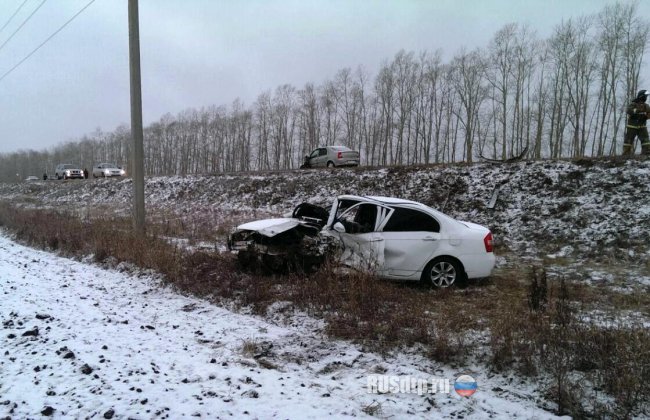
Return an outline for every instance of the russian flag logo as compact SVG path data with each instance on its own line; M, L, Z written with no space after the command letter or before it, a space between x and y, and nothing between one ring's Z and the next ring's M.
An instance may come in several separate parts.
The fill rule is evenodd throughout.
M468 375L460 375L456 380L454 384L454 388L457 393L461 396L465 397L469 397L475 393L478 387L476 382L474 378Z

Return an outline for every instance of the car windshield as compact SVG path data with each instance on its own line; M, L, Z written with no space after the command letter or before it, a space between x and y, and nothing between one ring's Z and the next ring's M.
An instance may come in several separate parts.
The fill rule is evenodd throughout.
M359 200L354 200L342 199L344 200L340 200L337 209L336 216L337 220L341 215L344 212L349 208L358 203L359 203Z
M109 163L106 163L101 165L106 169L118 169L117 165Z
M63 164L63 169L76 169L75 165L69 164L65 164L64 166Z

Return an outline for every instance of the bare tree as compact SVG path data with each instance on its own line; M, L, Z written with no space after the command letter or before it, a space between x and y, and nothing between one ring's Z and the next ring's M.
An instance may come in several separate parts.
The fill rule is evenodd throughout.
M452 62L452 70L451 78L454 88L460 100L460 107L455 114L464 129L464 158L468 163L472 163L473 159L473 150L474 136L476 132L480 107L485 97L484 81L485 67L485 61L478 49L471 52L461 51L461 53L455 56Z
M395 93L396 118L397 139L394 163L401 164L405 163L410 165L410 127L411 117L415 103L415 84L417 79L418 69L417 63L412 52L408 53L401 49L395 57L390 67L393 71L393 77ZM406 160L404 160L404 154L406 154ZM406 136L406 145L404 144Z
M342 143L359 150L365 163L371 165L453 162L462 159L472 163L476 152L502 158L516 156L527 150L532 158L615 154L625 123L624 105L640 89L641 71L649 36L648 21L639 16L639 2L619 3L605 7L599 14L561 22L548 39L539 40L527 26L513 23L504 26L494 34L486 50L459 51L450 62L443 62L441 53L399 51L392 60L383 62L374 78L363 69L343 68L321 85L307 84L299 91L289 84L260 94L250 107L236 99L230 107L222 106L185 110L176 115L166 114L145 128L145 170L147 174L183 174L203 172L280 169L292 168L300 163L301 156L320 145ZM113 161L129 168L130 151L129 128L123 124L111 132L97 130L43 152L25 150L0 155L0 179L13 182L28 172L51 171L57 163L70 162L89 167L99 161Z
M510 90L513 84L511 80L514 76L513 68L515 65L515 47L517 28L517 24L512 23L506 25L496 33L488 47L488 62L486 66L486 79L492 88L488 91L491 92L490 98L494 103L493 107L495 128L494 126L494 149L497 150L497 144L500 140L501 148L501 159L507 159L508 129L508 122L510 94Z
M380 122L379 132L381 137L380 142L380 157L378 163L384 165L389 164L394 162L393 145L393 138L394 124L393 120L395 112L395 83L394 68L390 65L384 62L375 81L375 92L380 112L379 114Z
M324 120L323 122L324 126L322 130L325 144L329 145L333 145L337 143L339 134L340 124L338 108L339 98L339 91L333 81L326 81L321 92L321 115Z

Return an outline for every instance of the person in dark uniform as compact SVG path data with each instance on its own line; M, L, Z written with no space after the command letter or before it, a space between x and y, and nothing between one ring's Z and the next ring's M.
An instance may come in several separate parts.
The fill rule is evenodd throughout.
M637 136L641 142L642 150L642 155L650 155L650 140L646 123L647 120L650 116L650 106L646 102L649 90L640 90L634 100L627 106L627 122L624 140L623 151L624 156L632 155L634 148L634 141Z

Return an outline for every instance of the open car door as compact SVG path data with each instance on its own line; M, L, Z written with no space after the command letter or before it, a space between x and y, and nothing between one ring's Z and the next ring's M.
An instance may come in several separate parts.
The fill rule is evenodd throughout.
M421 271L439 247L441 238L439 222L432 216L415 209L396 207L384 226L380 227L384 241L385 275L393 277L411 277Z
M357 203L346 203L350 205L333 219L333 230L340 238L343 248L340 260L342 264L361 270L379 272L384 269L384 235L377 230L392 213L392 209L381 205L362 201Z

